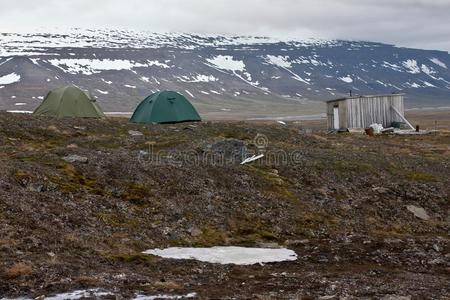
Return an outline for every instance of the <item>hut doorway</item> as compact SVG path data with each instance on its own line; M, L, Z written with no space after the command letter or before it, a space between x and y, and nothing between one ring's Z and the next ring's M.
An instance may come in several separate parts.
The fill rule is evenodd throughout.
M334 119L333 123L334 129L338 130L339 128L340 130L339 122L340 124L339 119L339 108L338 106L334 106L333 109L333 121Z

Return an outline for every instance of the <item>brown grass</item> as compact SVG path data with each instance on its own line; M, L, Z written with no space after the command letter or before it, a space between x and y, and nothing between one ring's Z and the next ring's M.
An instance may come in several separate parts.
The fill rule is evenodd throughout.
M30 275L33 271L32 267L30 265L23 263L17 263L5 270L4 274L6 278L11 279L12 279L24 276Z

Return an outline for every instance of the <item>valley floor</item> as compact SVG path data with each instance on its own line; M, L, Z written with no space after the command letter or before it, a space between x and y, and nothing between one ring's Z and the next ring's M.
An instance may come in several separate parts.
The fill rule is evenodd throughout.
M450 292L450 120L444 115L408 111L408 117L423 128L433 129L438 119L439 133L419 136L386 135L373 137L346 134L326 135L323 121L296 121L283 125L273 121L243 122L219 121L189 124L144 126L130 124L123 118L110 118L102 120L56 120L0 112L0 297L48 297L61 293L84 289L101 289L104 299L128 299L145 295L149 299L171 298L230 299L448 299ZM192 260L174 260L143 254L145 250L172 246L195 247L230 246L289 248L297 253L298 260L247 266L213 264ZM264 158L247 165L239 165L243 157L264 152ZM313 132L306 134L304 128L314 128Z

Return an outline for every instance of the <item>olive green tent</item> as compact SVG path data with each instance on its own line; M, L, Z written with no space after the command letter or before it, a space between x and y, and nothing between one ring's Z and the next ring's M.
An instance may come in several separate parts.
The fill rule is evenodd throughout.
M77 87L71 86L58 88L49 92L39 107L35 110L33 114L39 116L44 116L60 118L69 117L98 118L104 117L103 113L92 98L84 91Z
M138 123L174 123L194 121L201 121L199 114L189 101L181 94L171 91L162 91L151 95L146 98L139 104L129 122Z

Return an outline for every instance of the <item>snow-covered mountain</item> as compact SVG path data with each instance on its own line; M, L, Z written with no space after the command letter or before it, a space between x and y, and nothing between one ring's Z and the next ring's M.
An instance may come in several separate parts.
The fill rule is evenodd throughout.
M207 36L184 34L161 34L114 30L87 30L76 29L63 33L0 33L0 109L15 110L33 110L50 89L62 85L75 84L90 91L106 111L132 111L142 97L158 90L169 89L180 91L197 103L209 107L233 102L266 103L272 101L276 103L290 102L307 103L326 100L346 95L352 90L354 94L406 93L408 107L450 105L450 56L448 52L402 48L379 43L331 40L315 40L287 41L258 37L241 37Z

